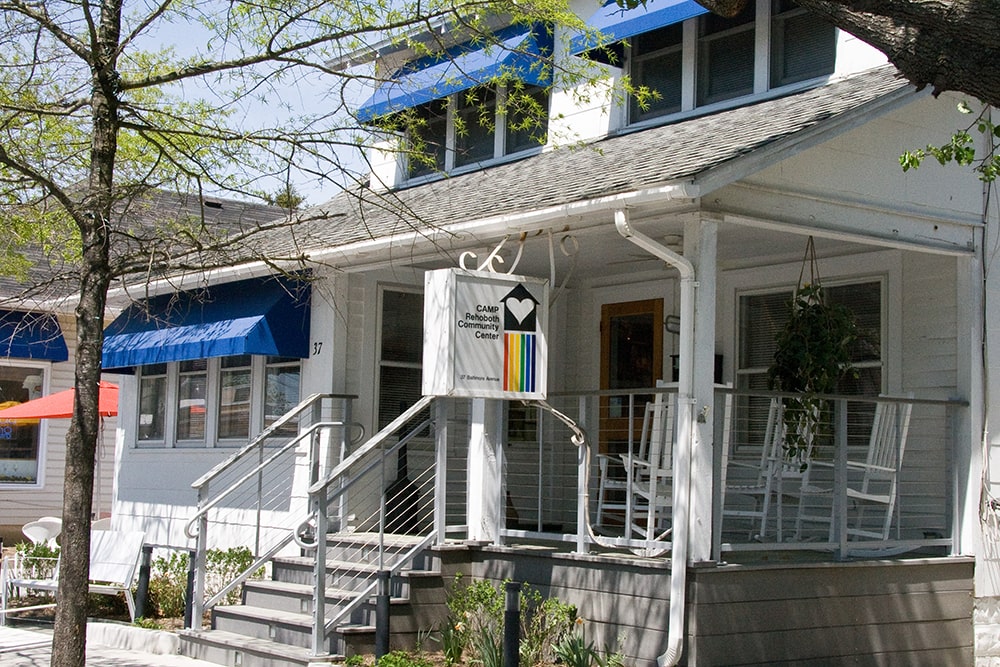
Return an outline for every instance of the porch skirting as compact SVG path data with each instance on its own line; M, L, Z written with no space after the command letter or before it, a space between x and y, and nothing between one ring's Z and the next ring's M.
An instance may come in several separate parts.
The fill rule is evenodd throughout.
M751 564L711 564L689 568L686 638L682 664L693 666L811 664L968 666L974 664L973 599L974 559L962 557L920 558L835 563L796 561L796 556L771 555L771 561ZM448 546L437 549L446 588L457 575L500 582L506 579L527 583L542 594L574 604L585 623L586 640L598 648L622 651L630 665L653 666L666 645L669 607L670 559L641 559L621 555L560 553L542 547Z

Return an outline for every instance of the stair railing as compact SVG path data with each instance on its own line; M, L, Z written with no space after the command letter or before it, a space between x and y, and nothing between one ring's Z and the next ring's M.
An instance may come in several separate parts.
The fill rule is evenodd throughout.
M329 653L327 636L336 626L348 620L376 591L378 570L397 574L437 538L438 514L444 511L439 502L443 475L439 474L439 457L428 438L435 419L421 415L431 406L434 397L423 397L372 437L309 489L310 515L293 531L297 544L314 552L313 628L312 651L317 656ZM329 619L326 614L326 597L328 582L335 588L345 574L336 565L336 558L330 561L326 537L339 522L341 535L363 535L367 540L377 540L375 550L364 559L369 563L376 562L377 567L361 577L352 567L352 589ZM413 446L425 445L432 450L418 453L430 461L420 467L415 478L410 479L408 460ZM387 469L395 459L396 466L395 480ZM405 429L405 433L393 444L389 438ZM368 513L358 517L360 510Z
M198 509L185 526L187 536L195 539L194 564L194 591L192 597L192 627L200 630L204 613L221 600L291 542L293 537L286 528L288 512L295 514L294 476L303 473L297 454L303 443L308 443L308 457L305 473L310 484L315 483L324 471L341 460L352 443L351 434L356 431L363 436L363 426L351 422L352 395L315 394L306 398L234 454L218 464L192 484L198 495ZM253 544L254 563L228 582L218 582L219 590L206 601L206 557L212 536L230 543Z

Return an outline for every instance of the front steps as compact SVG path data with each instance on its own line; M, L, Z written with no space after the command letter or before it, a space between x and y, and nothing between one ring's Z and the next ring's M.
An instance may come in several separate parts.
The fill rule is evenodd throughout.
M310 556L279 557L272 560L272 579L246 582L241 605L217 605L212 611L212 629L198 631L186 630L181 633L181 654L230 667L294 667L339 662L350 655L374 652L375 638L375 595L367 599L327 636L322 657L315 657L312 650L313 562ZM393 578L390 587L390 613L391 647L413 648L420 632L434 628L445 607L444 587L435 561L425 554ZM330 619L372 580L378 568L378 535L354 534L329 536L327 549L326 614ZM418 542L418 538L403 536L385 536L385 562L389 562Z

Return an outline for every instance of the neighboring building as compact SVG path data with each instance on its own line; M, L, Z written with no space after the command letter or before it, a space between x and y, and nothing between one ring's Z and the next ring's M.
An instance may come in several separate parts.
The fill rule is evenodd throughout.
M74 387L75 330L74 302L78 270L59 257L46 255L39 249L27 249L26 254L31 264L25 277L0 276L0 409ZM66 439L70 419L42 419L0 423L0 538L8 545L25 540L20 527L43 516L61 516ZM281 215L281 208L224 200L209 200L203 209L196 198L157 192L133 200L120 221L150 226L204 217L210 225L233 227L252 219L258 223L272 220ZM95 471L94 519L110 517L115 470L115 437L118 426L116 417L104 418Z
M350 394L350 413L338 416L374 434L421 397L424 273L462 263L550 280L548 391L550 403L586 428L591 449L589 519L600 528L598 455L619 453L640 438L636 416L656 381L694 368L689 394L696 413L686 562L692 564L685 655L690 664L717 664L735 650L762 662L882 654L888 660L953 664L972 661L972 590L986 621L998 595L990 578L994 539L979 521L984 425L994 406L984 372L986 322L1000 288L984 271L996 210L971 172L927 166L904 174L897 159L904 149L948 139L956 122L954 100L915 91L870 47L787 2L761 0L733 20L710 16L693 2L649 2L648 8L595 15L589 21L611 37L620 66L591 61L610 81L626 76L661 93L646 109L594 92L585 104L506 51L464 55L464 78L431 61L401 69L358 112L368 122L410 108L423 122L386 140L373 157L372 187L340 195L313 211L320 218L295 230L296 249L308 253L312 274L302 287L268 277L267 266L238 266L208 274L207 301L193 299L174 284L150 285L149 320L125 313L109 327L104 366L116 370L123 390L113 520L117 528L142 527L151 542L190 549L199 493L191 484L237 453L249 438L312 394ZM800 532L787 501L783 540L739 516L738 493L721 494L740 464L758 460L767 412L766 372L787 299L811 266L802 258L813 236L820 276L832 299L851 308L865 331L844 396L911 396L912 413L891 532L850 541L831 526L848 512L827 494L827 523ZM548 413L510 403L493 422L488 408L455 401L449 423L447 522L458 539L506 545L507 549L471 546L475 564L505 558L516 569L521 540L560 539L580 550L607 548L626 534L610 520L604 537L579 525L578 450ZM578 605L601 645L626 632L625 652L638 664L648 664L666 645L668 592L657 584L626 586L615 571L593 574L598 555L526 565L523 574ZM301 532L311 481L303 445L283 477L257 482L274 504L229 499L241 517L213 528L212 544L261 543L261 531ZM510 27L499 39L520 54L575 58L596 57L591 46L562 33ZM525 95L549 110L547 128L518 124L513 110L482 125L471 95L491 109L507 95ZM814 581L814 614L798 614L794 631L768 626L767 608L787 604L796 582ZM852 459L863 453L873 404L847 400L847 427L831 426ZM413 440L395 465L398 476L435 466L429 438ZM341 517L354 530L381 494L355 494ZM625 553L670 551L673 537L655 543L618 541ZM521 79L508 90L475 86L502 70ZM731 384L736 394L732 423L723 425L725 394L715 382ZM484 454L464 428L501 447ZM340 459L333 447L316 469L330 471ZM261 521L251 538L240 531L254 513ZM503 243L504 264L486 259ZM730 575L746 581L712 588ZM693 311L677 322L689 295Z

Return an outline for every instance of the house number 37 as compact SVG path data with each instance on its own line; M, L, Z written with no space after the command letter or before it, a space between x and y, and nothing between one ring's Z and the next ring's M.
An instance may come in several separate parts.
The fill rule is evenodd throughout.
M317 342L313 342L312 347L312 356L316 356L320 354L322 349L323 344L321 340Z

